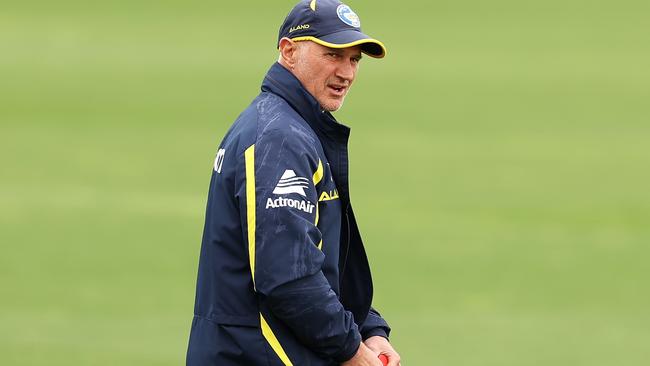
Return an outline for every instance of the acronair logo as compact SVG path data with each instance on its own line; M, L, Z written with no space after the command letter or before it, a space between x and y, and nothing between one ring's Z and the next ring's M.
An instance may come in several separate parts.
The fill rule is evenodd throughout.
M353 27L359 28L361 25L360 19L356 13L347 5L342 4L337 7L337 13L340 19L345 23Z
M266 209L272 208L276 208L287 207L294 208L310 214L314 212L315 205L308 201L302 200L298 200L281 197L273 199L274 198L267 198Z
M298 177L293 170L286 170L283 174L281 178L275 188L273 192L275 194L283 194L296 193L306 197L305 189L309 187L309 179L302 177Z
M297 176L293 170L287 169L283 174L278 183L273 191L273 194L285 194L296 193L304 197L306 197L305 189L309 188L309 180L306 178ZM306 200L300 200L283 197L276 198L267 198L266 209L288 207L300 210L306 213L312 214L314 211L315 205Z

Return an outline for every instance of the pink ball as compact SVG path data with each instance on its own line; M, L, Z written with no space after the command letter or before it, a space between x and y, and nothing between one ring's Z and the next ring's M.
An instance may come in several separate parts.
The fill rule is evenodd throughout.
M388 357L386 355L382 354L381 353L378 357L384 366L386 366L388 363Z

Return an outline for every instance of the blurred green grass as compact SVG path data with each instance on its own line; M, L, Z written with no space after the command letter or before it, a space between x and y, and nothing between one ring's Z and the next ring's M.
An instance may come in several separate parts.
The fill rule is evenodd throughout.
M338 119L352 126L352 197L372 262L378 307L394 327L392 340L408 365L643 365L650 356L650 296L647 290L650 225L649 163L650 37L647 2L559 1L536 3L507 1L471 2L349 3L361 16L365 30L386 42L390 53L384 61L364 59L358 81ZM215 4L207 1L115 1L107 3L61 2L9 3L0 14L0 348L0 363L10 365L176 365L183 362L192 312L196 269L208 181L215 149L227 127L257 93L262 76L276 57L274 44L278 27L293 1Z

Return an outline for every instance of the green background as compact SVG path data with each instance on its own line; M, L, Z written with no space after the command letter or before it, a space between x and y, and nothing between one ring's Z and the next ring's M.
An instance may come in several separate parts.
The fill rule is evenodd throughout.
M387 2L350 0L366 31L385 42L390 52L385 60L363 59L357 82L338 118L353 128L351 144L352 197L375 274L376 304L394 328L392 340L407 365L505 366L510 365L645 365L650 357L650 266L650 147L650 3L646 1L433 1ZM193 309L195 279L208 183L216 148L228 126L257 93L262 77L276 57L276 31L294 1L119 1L95 2L67 1L2 4L0 23L0 365L182 365Z

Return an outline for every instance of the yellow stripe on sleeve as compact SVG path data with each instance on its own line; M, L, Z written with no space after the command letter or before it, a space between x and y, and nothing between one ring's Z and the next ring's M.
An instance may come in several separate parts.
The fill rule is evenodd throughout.
M315 186L322 180L324 175L324 171L322 163L322 162L319 158L319 161L318 166L316 171L313 175L313 182ZM316 205L316 212L315 225L318 225L319 219L319 203L317 200ZM323 244L322 239L318 245L318 249L322 251L322 246Z
M316 185L322 180L324 173L324 171L322 163L320 159L319 160L318 166L316 171L313 175L313 181L314 185Z
M274 351L283 363L286 366L293 366L293 365L277 338L268 324L260 312L261 326L263 335Z
M248 243L249 249L249 258L251 274L254 288L255 288L255 254L256 216L256 197L255 174L254 151L255 145L251 145L245 152L246 194L247 220Z

